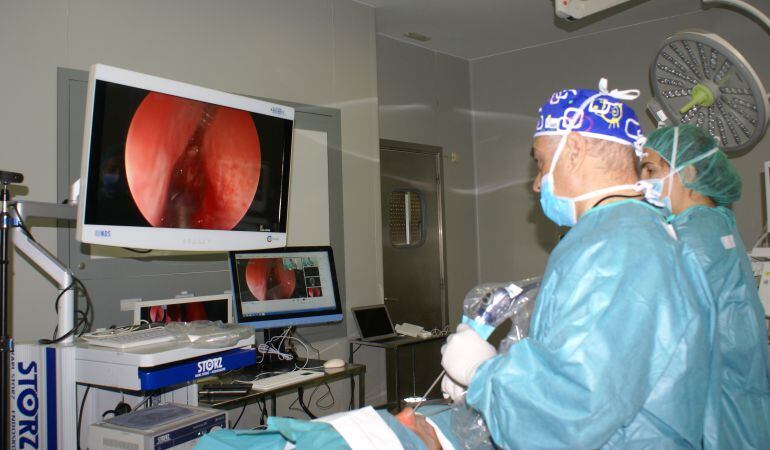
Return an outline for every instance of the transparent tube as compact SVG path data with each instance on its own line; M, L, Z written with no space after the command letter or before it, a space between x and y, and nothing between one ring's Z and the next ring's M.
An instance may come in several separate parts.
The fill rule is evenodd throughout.
M510 333L499 343L498 353L506 353L511 346L528 336L531 315L540 286L540 278L528 278L517 282L482 284L472 289L466 296L463 307L463 322L469 325L485 339L499 326L507 320L511 320ZM457 442L462 450L492 449L496 448L492 441L491 435L481 414L466 403L464 398L453 403L451 411L451 422L452 430Z
M518 312L533 300L540 285L540 278L528 278L517 282L495 283L489 283L480 285L471 289L466 296L463 305L463 317L462 322L468 325L480 334L482 338L487 339L497 327L507 319L514 317Z

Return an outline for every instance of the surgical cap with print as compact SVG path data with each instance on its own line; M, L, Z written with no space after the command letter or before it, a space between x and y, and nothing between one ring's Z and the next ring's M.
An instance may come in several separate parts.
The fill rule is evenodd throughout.
M534 136L557 135L562 135L572 131L588 137L607 140L627 145L637 146L643 138L642 131L639 120L634 110L622 101L606 93L594 90L580 89L570 89L554 93L542 106L539 111L539 118ZM570 125L571 121L575 121L574 125Z

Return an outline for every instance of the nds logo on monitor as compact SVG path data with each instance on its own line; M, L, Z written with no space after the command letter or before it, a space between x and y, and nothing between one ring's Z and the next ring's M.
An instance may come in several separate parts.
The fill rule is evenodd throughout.
M274 114L283 116L284 114L285 116L285 113L283 109L279 107L275 106L274 106L269 110Z
M195 377L207 376L213 374L224 371L225 370L222 363L222 357L217 357L202 361L197 363L197 371Z
M111 236L111 231L109 230L100 230L98 229L94 231L95 236L97 237L106 238L110 238Z

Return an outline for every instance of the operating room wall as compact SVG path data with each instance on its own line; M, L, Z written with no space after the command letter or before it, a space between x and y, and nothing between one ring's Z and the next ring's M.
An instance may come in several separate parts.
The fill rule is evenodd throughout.
M381 35L377 35L377 56L379 123L380 138L442 147L443 153L444 211L449 317L450 323L455 324L460 318L463 297L478 282L478 264L475 240L476 233L474 183L474 166L470 117L469 64L467 60L447 55L406 43Z
M376 62L373 8L348 0L284 0L210 2L205 0L131 1L68 0L52 2L43 0L19 2L0 0L0 81L0 169L22 172L26 177L23 188L15 192L19 199L54 202L56 195L56 88L57 66L85 70L93 63L99 62L218 89L257 96L341 109L343 200L345 236L346 288L348 308L381 298L382 271L381 258ZM11 332L18 341L50 336L54 326L53 302L55 287L19 256L13 255ZM375 402L384 391L383 358L362 350L355 356L368 364L370 401ZM325 357L347 357L347 342L343 340L315 343ZM35 235L48 247L55 250L55 234L52 229L36 228Z
M582 36L471 61L471 85L478 202L478 237L481 281L513 279L542 273L550 250L558 241L559 230L543 216L538 201L539 197L530 190L535 172L530 156L531 140L538 108L555 90L574 87L595 88L600 77L608 78L610 88L638 88L643 95L631 104L641 117L646 133L655 128L644 107L652 94L648 76L650 63L664 39L682 29L699 28L716 32L738 48L755 68L766 84L770 84L770 60L767 56L770 45L770 36L751 20L731 10L716 9L680 15L589 35ZM740 231L747 246L751 247L762 229L764 213L761 173L763 161L770 160L770 136L766 136L750 153L732 159L744 181L743 197L734 206Z

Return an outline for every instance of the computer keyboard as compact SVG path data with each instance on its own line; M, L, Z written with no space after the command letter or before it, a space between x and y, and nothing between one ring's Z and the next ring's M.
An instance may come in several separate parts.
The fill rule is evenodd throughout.
M173 341L177 338L164 327L156 327L132 331L128 331L113 335L84 336L83 338L90 344L120 349L122 350L132 348Z
M266 391L293 384L302 382L303 381L324 376L324 372L320 371L306 370L297 370L268 377L260 378L252 381L252 389L259 391Z

